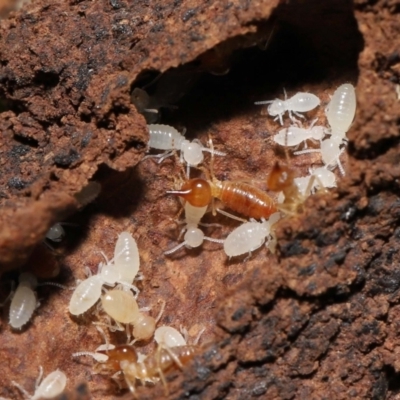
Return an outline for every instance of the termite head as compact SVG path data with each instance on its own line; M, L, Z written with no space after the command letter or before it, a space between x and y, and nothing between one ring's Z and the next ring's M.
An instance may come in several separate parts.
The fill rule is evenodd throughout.
M283 191L289 187L293 185L294 179L294 171L286 166L279 165L277 162L272 169L267 179L267 186L269 190L280 192L278 191Z
M285 111L285 105L284 101L277 99L276 98L268 107L268 111L271 116L277 116L284 113Z
M102 367L116 372L121 371L121 363L136 363L138 359L137 353L133 346L127 345L120 345L113 349L107 350L98 350L99 353L104 354L108 356L108 360L104 363L102 363Z
M206 180L199 178L195 178L186 181L182 186L180 190L166 192L169 193L175 194L181 197L193 206L196 207L203 207L207 205L211 202L212 197L210 184Z

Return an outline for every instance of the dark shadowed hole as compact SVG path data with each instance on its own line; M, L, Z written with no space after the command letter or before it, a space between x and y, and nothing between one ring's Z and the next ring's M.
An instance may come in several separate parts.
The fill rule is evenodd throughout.
M214 122L254 110L254 102L260 100L269 100L278 97L283 98L284 87L291 96L304 86L317 85L323 89L332 87L332 82L339 84L346 82L356 84L359 71L357 64L358 56L363 47L363 38L358 30L351 3L344 0L333 3L311 0L302 2L282 2L274 12L269 21L258 26L258 30L266 35L261 39L255 34L254 39L260 46L243 48L243 37L231 39L218 47L225 50L225 58L219 57L221 51L214 54L210 50L191 63L171 69L158 76L156 71L144 71L132 85L132 95L135 89L144 90L148 96L146 107L159 109L159 115L144 114L150 123L158 122L187 128L186 137L191 138L196 136L196 131L207 128ZM135 104L139 102L143 113L143 93L137 90ZM213 71L214 75L206 71L204 60ZM228 52L236 47L242 49Z
M58 74L54 72L49 72L39 71L35 73L35 76L33 81L36 85L45 87L46 88L51 88L57 86L59 82L59 74Z

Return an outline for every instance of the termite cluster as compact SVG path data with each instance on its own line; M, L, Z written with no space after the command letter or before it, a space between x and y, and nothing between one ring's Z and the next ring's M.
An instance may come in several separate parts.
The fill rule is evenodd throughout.
M148 308L140 308L137 301L140 291L132 282L142 279L139 271L140 261L138 248L136 242L130 233L122 232L119 236L115 246L114 257L100 264L96 275L92 275L80 282L74 291L69 304L69 311L71 315L78 316L87 312L90 308L97 319L94 323L99 331L103 335L105 343L101 345L94 352L84 351L72 354L74 358L84 356L92 356L99 364L96 371L111 373L113 378L120 384L122 380L133 394L135 394L136 379L143 383L148 382L154 382L161 379L167 389L164 372L174 368L180 368L195 355L197 338L192 346L187 345L187 335L184 329L186 339L175 328L168 326L157 326L165 307L164 301L156 318L148 314ZM139 353L135 347L135 343L144 341L149 342L154 337L158 347L152 354L145 356ZM116 346L110 343L104 328L110 332L123 331L126 335L126 344Z
M150 157L158 158L159 163L179 150L180 161L186 163L187 177L181 186L167 192L179 196L183 201L184 218L181 232L184 236L184 240L176 246L164 252L167 256L184 247L191 248L199 247L206 240L223 244L227 257L232 257L250 254L264 243L274 252L275 243L273 226L282 216L296 214L301 208L306 198L318 190L325 190L336 186L336 176L334 170L337 166L341 174L345 174L340 158L347 144L346 134L355 116L356 100L354 87L350 84L343 84L337 88L325 110L326 118L330 127L316 125L317 119L313 120L306 128L298 118L305 119L303 113L311 111L320 105L320 100L315 94L300 92L289 98L281 99L255 102L259 105L268 104L267 113L283 125L283 117L286 111L292 124L279 130L272 138L274 143L287 149L294 149L293 155L313 153L320 153L322 166L309 171L308 176L298 176L288 163L277 163L270 172L266 184L272 195L250 183L235 181L219 181L213 174L213 159L215 155L224 156L224 152L214 149L211 140L208 147L197 140L190 142L172 126L151 123L148 127L150 136L149 147L158 150L164 150L164 153ZM215 216L216 211L244 223L223 239L206 236L200 228L202 218L211 208ZM205 176L189 179L190 168L198 168ZM200 165L204 162L203 151L211 153L210 169ZM215 208L214 203L215 199L240 216Z
M179 161L182 165L185 176L178 186L168 188L167 193L179 197L184 215L181 232L183 239L175 247L164 250L164 255L168 256L185 247L189 249L199 247L206 240L223 245L224 252L229 257L249 256L264 244L271 252L275 251L276 241L274 230L279 219L300 212L307 197L317 191L335 187L337 177L334 171L337 166L341 175L346 174L340 158L347 144L346 134L354 118L356 107L355 88L347 82L337 88L326 107L325 114L329 126L317 125L317 119L303 125L302 120L306 120L304 114L321 105L320 98L310 93L300 92L283 100L259 101L257 105L268 104L267 113L283 126L286 112L291 124L280 129L272 137L273 142L287 150L293 150L293 155L316 153L321 155L321 166L311 170L307 176L298 176L287 162L276 163L268 175L266 182L267 192L252 184L240 181L218 180L214 174L214 158L227 156L223 149L215 150L211 139L206 145L197 140L190 141L174 127L162 124L148 124L150 149L163 150L162 154L145 156L160 162L179 153ZM135 394L138 381L142 383L161 381L167 389L165 374L168 370L181 368L197 353L199 337L189 346L187 331L179 331L169 326L157 326L163 312L165 303L160 303L158 315L154 317L148 308L140 308L138 302L141 278L139 249L135 240L129 232L122 232L118 236L112 258L100 263L96 274L88 272L86 278L78 283L73 292L69 304L69 312L74 318L89 314L105 342L93 351L84 350L73 354L74 359L83 356L91 356L99 363L95 368L97 372L108 373L118 382ZM37 306L36 287L40 284L32 273L22 273L16 290L10 296L9 322L13 329L21 329L31 318ZM30 399L54 397L65 389L67 378L63 372L56 370L48 375L37 387L32 397L19 384L12 382ZM200 222L205 214L211 211L214 216L218 212L242 223L224 238L205 235L201 226L213 225ZM57 243L63 239L65 233L61 224L56 224L47 232L46 239ZM136 342L149 342L154 338L156 346L150 355L144 355L137 351ZM110 332L123 332L127 343L115 345L109 341ZM216 207L216 200L232 212ZM155 110L143 108L143 112L152 114ZM209 162L205 164L204 153L208 153ZM96 184L95 191L101 190Z

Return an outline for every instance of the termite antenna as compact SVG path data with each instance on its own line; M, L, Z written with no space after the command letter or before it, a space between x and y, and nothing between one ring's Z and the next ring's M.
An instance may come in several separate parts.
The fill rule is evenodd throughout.
M238 221L244 223L248 222L248 221L242 218L236 216L226 211L221 209L217 209L216 211L225 216Z
M258 101L254 102L255 105L259 105L270 104L274 102L276 100L272 100L268 101Z
M54 286L65 290L70 289L66 286L58 283L52 282L43 282L41 283L40 283L36 286Z
M12 385L18 388L28 399L32 398L32 397L21 385L14 381L11 381Z
M166 303L165 300L160 300L158 301L162 303L161 306L159 313L155 320L157 325L158 321L159 322L165 310Z
M263 45L259 44L258 46L261 51L266 51L269 45L271 39L274 33L276 26L276 21L275 21L272 28L270 33L265 44Z
M174 190L166 191L167 194L174 194L179 196L186 195L190 194L192 191L192 189L187 189L189 190Z
M171 254L175 252L186 245L186 241L184 241L173 248L164 252L164 253L162 254L167 255Z

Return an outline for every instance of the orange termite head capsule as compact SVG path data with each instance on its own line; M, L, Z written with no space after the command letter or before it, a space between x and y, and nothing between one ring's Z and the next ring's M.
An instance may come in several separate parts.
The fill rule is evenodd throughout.
M133 346L127 345L120 345L113 349L107 350L101 350L97 351L108 356L108 360L103 364L114 371L121 371L120 363L124 361L128 361L130 363L136 363L138 359L137 353Z
M183 184L180 190L176 191L171 191L167 193L171 193L176 194L181 197L193 206L196 207L203 207L208 205L211 201L212 197L210 184L206 180L199 178L195 178L187 181Z
M294 171L288 167L279 165L277 162L272 169L267 179L267 186L269 190L276 191L282 191L286 189L292 185L294 180Z

